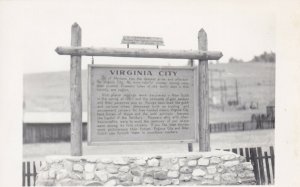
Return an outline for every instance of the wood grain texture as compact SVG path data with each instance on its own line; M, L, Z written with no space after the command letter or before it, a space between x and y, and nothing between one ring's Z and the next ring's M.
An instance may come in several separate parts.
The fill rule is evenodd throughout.
M77 56L71 55L70 78L70 93L71 115L71 155L74 156L82 156L82 102L81 79L81 56ZM75 22L72 26L71 31L71 46L81 46L81 30L80 26L76 23Z
M222 53L218 51L194 50L178 50L148 49L126 48L109 48L101 47L103 48L85 47L62 47L60 46L55 49L56 52L61 55L66 55L89 56L104 56L121 57L125 57L148 58L156 58L179 59L190 59L211 60L217 60L222 57Z
M188 143L188 152L193 152L193 143ZM193 59L189 59L188 62L188 66L194 67L194 64Z
M205 59L199 59L198 71L199 71L199 103L199 151L210 151L210 142L209 121L209 93L208 68L208 60L211 60L207 58ZM198 32L198 49L201 51L207 51L208 47L207 40L207 36L206 32L202 29Z

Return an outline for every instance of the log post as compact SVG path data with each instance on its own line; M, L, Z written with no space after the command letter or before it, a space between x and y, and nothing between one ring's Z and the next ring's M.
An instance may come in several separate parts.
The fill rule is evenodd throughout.
M208 91L209 87L208 76L208 61L207 59L205 60L199 60L198 70L199 82L199 135L199 151L210 151L210 142L209 121L209 95ZM207 35L203 28L198 33L198 49L203 51L207 51L208 47L207 42Z
M81 74L81 56L79 56L71 55L70 78L70 93L71 115L71 155L74 156L82 156L82 107ZM72 26L71 31L71 46L78 47L76 46L81 46L81 30L80 26L76 23L75 22Z
M193 143L188 143L188 152L193 152ZM189 66L193 67L194 66L194 62L193 59L189 59L188 63L188 67Z

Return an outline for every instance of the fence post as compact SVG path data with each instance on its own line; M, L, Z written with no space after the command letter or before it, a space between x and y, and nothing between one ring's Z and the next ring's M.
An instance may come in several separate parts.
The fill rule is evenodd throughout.
M70 79L70 93L71 115L71 155L74 156L82 156L82 105L81 82L81 56L77 56L71 55ZM81 30L80 26L76 23L75 22L72 26L71 33L71 46L81 46Z
M26 175L27 179L27 186L31 186L30 177L30 163L28 160L27 165L27 171Z
M275 164L275 160L274 162L275 157L274 150L273 146L270 147L271 162L272 168L273 178L275 178L275 165L274 167Z
M209 95L208 91L209 87L208 78L208 60L199 60L198 70L199 76L199 80L198 84L199 88L199 151L210 151L210 142L209 121ZM203 28L198 33L198 49L203 51L207 51L207 35Z
M257 155L256 148L250 148L250 155L251 161L253 165L253 168L254 172L257 185L261 184L260 181L260 177L258 168Z
M35 162L33 160L33 184L35 187L36 178L37 174Z
M237 154L237 148L233 148L232 151L233 153Z
M263 162L263 158L262 151L261 147L258 147L257 150L258 155L259 167L260 173L261 185L264 185L265 183L264 167Z
M26 162L23 161L22 166L22 186L25 186L26 180L26 176L25 178L26 174L26 164L25 166Z
M264 153L266 166L266 170L268 182L268 184L271 184L270 170L269 165L269 161L267 152L265 151Z
M239 150L240 155L243 156L244 156L243 149L241 147Z
M249 162L250 158L249 153L249 149L247 148L245 148L246 161Z

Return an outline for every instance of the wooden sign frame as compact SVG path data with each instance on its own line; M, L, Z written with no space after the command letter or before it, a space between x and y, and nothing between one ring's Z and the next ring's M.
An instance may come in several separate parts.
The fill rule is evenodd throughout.
M197 67L179 66L133 66L129 65L125 66L125 65L120 66L120 65L116 66L112 65L88 65L88 106L88 118L87 133L88 131L87 141L88 145L97 146L95 145L114 144L132 144L155 143L193 143L198 142L199 138L198 128L199 114L199 109L197 104L199 96L198 87L198 74ZM194 136L189 139L164 140L157 140L135 141L133 140L129 141L125 140L111 141L94 141L91 133L93 124L91 119L92 117L92 111L91 113L92 108L91 104L92 100L92 88L91 83L92 69L96 68L102 68L135 69L141 69L145 70L149 69L162 70L179 70L177 71L184 70L191 70L193 75L193 83L192 87L193 93L193 117L192 124L188 127L194 127Z
M193 60L198 60L198 65L197 69L198 73L198 83L199 97L198 101L199 111L199 121L198 125L199 141L199 151L210 151L209 111L209 97L208 64L208 60L218 60L224 55L219 51L208 51L207 34L204 29L200 29L198 33L198 50L174 50L140 49L107 48L107 47L98 48L92 47L81 47L81 27L76 23L74 23L71 28L71 47L65 47L59 46L54 50L60 55L68 55L71 57L70 68L70 82L71 126L71 156L82 156L82 111L81 78L81 56L99 56L122 57L147 58L185 59L191 60L190 61L189 65L194 66ZM193 151L193 145L188 142L188 147L189 151Z

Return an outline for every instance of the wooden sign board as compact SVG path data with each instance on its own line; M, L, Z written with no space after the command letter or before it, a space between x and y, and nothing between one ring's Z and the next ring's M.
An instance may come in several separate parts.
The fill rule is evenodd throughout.
M134 36L123 36L122 42L120 43L125 44L134 44L145 45L149 45L164 46L164 43L162 38L160 37L150 37Z
M133 66L113 66L89 65L88 74L88 144L91 145L113 143L128 143L157 142L184 143L197 141L197 103L197 91L196 84L197 70L193 67L157 67L141 66L137 67Z

